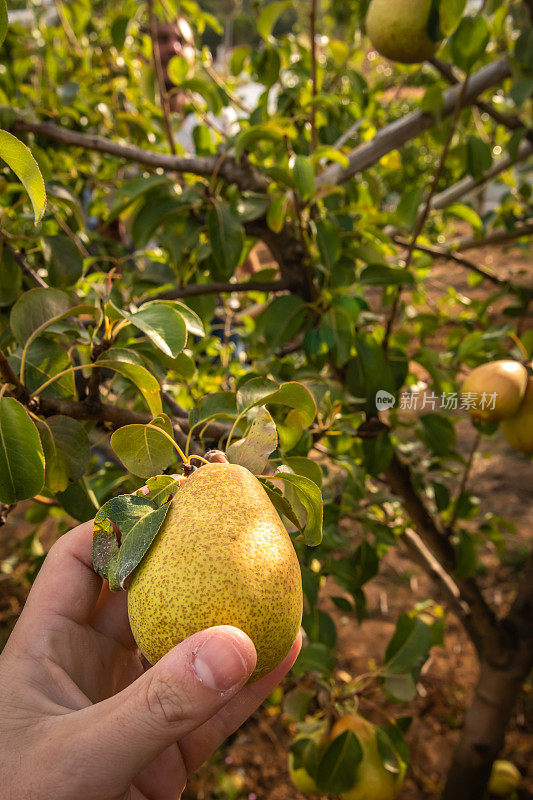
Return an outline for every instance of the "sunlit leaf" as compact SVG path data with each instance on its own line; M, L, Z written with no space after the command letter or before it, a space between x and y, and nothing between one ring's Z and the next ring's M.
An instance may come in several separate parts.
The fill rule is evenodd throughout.
M34 209L35 225L39 223L44 213L46 204L46 192L44 182L38 165L29 149L13 135L0 129L0 158L4 160L23 184L30 198ZM0 18L0 28L2 23Z

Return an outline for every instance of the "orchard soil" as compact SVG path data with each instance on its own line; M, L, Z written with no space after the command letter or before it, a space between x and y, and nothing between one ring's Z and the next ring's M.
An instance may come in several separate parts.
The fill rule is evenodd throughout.
M444 648L435 648L421 675L418 696L409 706L386 704L378 688L365 692L360 701L360 711L376 722L383 722L386 715L414 717L408 736L413 761L400 800L437 800L476 680L477 664L473 649L454 615L447 614ZM184 796L204 800L215 798L262 800L305 800L290 783L287 768L287 753L293 729L278 707L267 702L221 749L212 760L192 778ZM506 535L506 559L500 564L490 543L483 549L486 574L481 576L485 593L500 614L505 612L514 594L515 566L531 543L533 527L533 461L516 456L499 434L491 440L484 440L473 465L468 487L480 498L482 508L513 521L516 533ZM401 546L391 550L382 561L379 575L367 586L369 617L359 626L353 618L337 610L327 594L340 594L338 587L327 585L322 605L337 621L339 658L335 677L339 683L366 672L381 661L399 613L410 611L417 602L437 595L430 581ZM8 523L0 529L0 649L3 645L23 605L29 587L25 578L30 557L28 541L21 547L20 543L37 528L23 518L30 504L24 502L10 515ZM533 800L533 684L527 684L515 709L502 756L515 762L524 778L517 799ZM467 253L468 257L495 270L500 276L533 285L533 267L525 254L516 249L488 248ZM434 267L428 282L431 304L443 302L450 284L467 296L487 296L495 288L485 282L483 286L470 288L465 270L460 266L442 262ZM57 536L57 523L50 518L38 527L38 538L45 552ZM459 425L458 434L464 454L468 454L475 432L466 418ZM489 309L495 326L504 320L502 304L496 300ZM521 322L522 332L533 328L533 311ZM362 535L346 523L346 539L357 540ZM458 317L449 306L450 317L457 325ZM21 556L17 564L12 556L15 551ZM284 691L292 687L289 678Z

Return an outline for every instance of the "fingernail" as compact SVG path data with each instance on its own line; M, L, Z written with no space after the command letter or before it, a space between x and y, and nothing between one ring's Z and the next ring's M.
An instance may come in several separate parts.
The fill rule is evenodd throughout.
M197 678L208 688L221 692L227 691L244 680L250 672L247 662L233 641L226 636L212 636L201 645L195 656L193 667Z

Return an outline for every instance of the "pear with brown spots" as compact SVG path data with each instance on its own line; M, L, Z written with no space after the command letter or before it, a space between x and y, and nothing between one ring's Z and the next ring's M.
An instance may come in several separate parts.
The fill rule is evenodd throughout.
M199 468L183 482L172 501L164 522L148 552L133 574L128 594L128 612L133 635L144 656L152 665L177 644L198 631L217 625L232 625L244 631L253 641L257 652L257 666L250 680L264 676L280 663L291 648L300 627L302 612L302 589L300 568L290 537L260 482L245 467L223 463L208 463Z

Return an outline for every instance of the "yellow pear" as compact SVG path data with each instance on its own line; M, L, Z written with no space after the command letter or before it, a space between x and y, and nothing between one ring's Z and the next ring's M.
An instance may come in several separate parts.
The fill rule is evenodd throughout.
M385 769L378 748L375 725L356 714L341 717L334 726L332 732L332 738L336 738L347 730L351 730L356 736L362 749L363 756L357 770L357 781L354 787L341 795L344 800L394 800L398 797L403 781L403 770L395 774Z
M232 625L244 631L253 641L257 652L257 666L250 680L256 680L269 672L281 662L294 642L300 626L302 611L302 589L300 568L291 540L275 509L259 481L245 467L223 463L209 463L199 468L183 482L173 499L164 522L148 552L133 574L128 593L128 611L132 632L144 656L153 664L174 646L201 629L223 624Z
M521 775L519 771L513 763L505 760L496 760L493 765L488 785L489 792L498 796L508 797L518 787L521 781Z
M373 46L381 55L394 61L408 64L421 62L432 57L437 49L437 43L431 40L427 31L432 0L372 0L370 4L366 18L366 30Z
M528 381L526 391L522 402L516 414L512 417L503 421L501 425L501 431L508 442L515 450L533 455L533 377L530 377Z
M525 394L528 378L527 370L520 362L512 360L499 360L481 365L473 370L464 380L461 390L461 397L463 404L468 406L468 410L473 418L483 422L498 422L513 416L517 413Z

